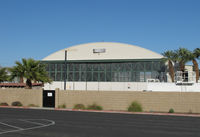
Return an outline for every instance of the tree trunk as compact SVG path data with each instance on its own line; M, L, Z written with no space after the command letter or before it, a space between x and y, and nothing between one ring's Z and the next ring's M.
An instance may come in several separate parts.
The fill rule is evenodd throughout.
M27 79L26 82L26 88L28 89L32 89L32 83L30 79Z
M184 72L185 70L185 63L184 65L183 61L180 61L179 63L180 71Z
M171 78L172 82L174 82L174 70L172 62L169 60L168 63L169 70L169 74Z
M24 83L24 81L23 77L20 77L20 83Z
M191 61L193 62L194 70L196 74L196 82L198 82L199 78L199 69L197 61L194 59Z

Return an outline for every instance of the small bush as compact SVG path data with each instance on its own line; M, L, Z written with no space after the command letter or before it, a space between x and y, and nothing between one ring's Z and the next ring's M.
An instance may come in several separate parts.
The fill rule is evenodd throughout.
M19 101L14 101L16 102L12 102L12 106L22 106L22 103Z
M64 104L60 105L59 104L58 108L66 108L66 105Z
M29 104L28 107L40 107L37 105L33 104Z
M102 106L100 106L94 103L95 104L89 105L88 105L87 109L90 110L103 110Z
M75 106L74 104L74 109L85 109L85 106L82 104L76 104Z
M0 102L0 106L8 106L8 103L4 102L2 102L1 104Z
M191 109L190 108L188 113L191 114L193 113Z
M133 101L129 107L128 106L128 111L131 112L142 112L143 111L142 108L141 104L135 101L134 102Z
M174 113L174 109L172 108L170 108L168 113Z

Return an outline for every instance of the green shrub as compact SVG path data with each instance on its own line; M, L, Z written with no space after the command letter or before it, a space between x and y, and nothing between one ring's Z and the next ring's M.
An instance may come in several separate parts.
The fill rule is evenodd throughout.
M2 102L1 104L0 102L0 106L8 106L8 103L4 102Z
M74 104L74 109L85 109L85 106L82 104L76 104L75 106Z
M19 101L14 101L16 102L12 102L12 106L22 106L22 103Z
M94 103L95 104L89 105L88 105L87 109L90 110L103 110L103 107L98 105Z
M172 108L170 108L168 113L174 113L174 109Z
M59 104L58 108L66 108L66 105L64 104L60 105Z
M188 113L191 114L193 113L191 109L190 108Z
M128 108L128 111L131 112L142 112L143 111L142 106L141 104L136 101L132 102Z
M28 107L40 107L37 105L33 104L29 104Z

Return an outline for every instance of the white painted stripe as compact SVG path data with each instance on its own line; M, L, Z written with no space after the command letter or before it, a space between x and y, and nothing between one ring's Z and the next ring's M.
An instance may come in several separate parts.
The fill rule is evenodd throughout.
M46 125L41 123L35 122L34 122L26 120L18 119L21 121L29 123L38 125L43 126L44 126Z
M4 130L0 128L0 133L5 131L9 131L8 130Z
M0 123L0 124L8 126L14 128L21 130L23 130L23 128L11 125L1 122Z
M47 127L53 125L55 125L55 122L51 120L43 119L29 119L32 120L42 120L50 122L49 124L36 126L35 127L25 128L24 129L22 128L16 130L12 130L3 132L0 132L0 136L2 134L16 132L28 130L31 130L39 128ZM8 125L11 126L13 125ZM1 121L0 123L1 125ZM4 122L3 124L5 124Z

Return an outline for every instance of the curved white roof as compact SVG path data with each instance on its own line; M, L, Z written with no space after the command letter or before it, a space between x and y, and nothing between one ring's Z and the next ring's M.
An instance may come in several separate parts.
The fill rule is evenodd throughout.
M67 50L67 60L108 60L127 59L159 59L163 58L163 56L159 54L154 52L147 49L142 48L137 46L126 44L121 43L105 42L97 42L95 43L90 43L82 44L63 49L52 54L44 58L43 61L63 60L65 59L65 50ZM97 51L101 50L99 51L103 53L94 53L93 50Z

